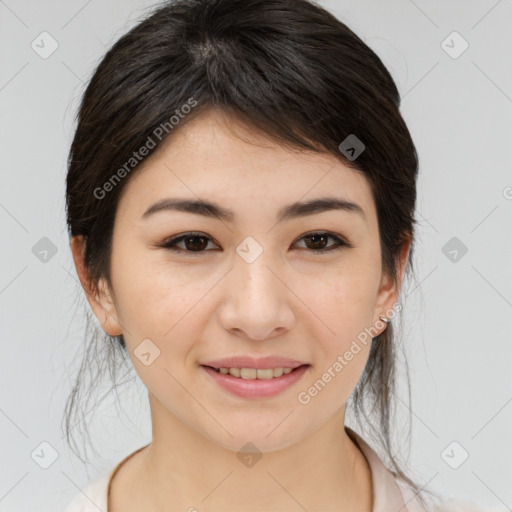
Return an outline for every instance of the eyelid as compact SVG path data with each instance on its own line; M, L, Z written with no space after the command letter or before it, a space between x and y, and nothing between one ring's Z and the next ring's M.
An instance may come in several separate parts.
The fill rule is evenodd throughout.
M209 252L208 250L198 251L188 251L184 249L174 247L176 244L181 243L184 239L189 238L196 237L200 237L208 239L208 243L212 242L216 245L219 245L211 236L205 233L201 232L196 232L192 231L177 235L169 238L158 244L157 245L158 247L162 247L177 253L184 253L192 255L197 255Z
M339 243L341 247L346 246L344 247L350 248L354 246L346 238L341 235L328 231L316 230L318 231L312 230L314 231L309 231L299 236L294 244L303 239L309 237L316 235L323 235L334 240ZM321 252L321 250L305 249L311 252ZM326 252L330 249L325 249L324 252Z
M297 238L292 245L294 245L306 238L318 235L323 235L328 238L332 238L336 243L332 246L322 249L316 249L300 248L300 250L319 255L340 249L354 247L354 245L341 235L329 231L321 230L314 230L306 232L298 237ZM220 245L209 235L202 232L187 232L182 234L174 236L165 240L161 243L157 245L177 253L184 253L188 255L201 255L199 254L210 252L209 250L195 251L189 251L185 249L175 248L176 244L180 243L185 239L195 237L208 239L208 243L212 242L216 245Z

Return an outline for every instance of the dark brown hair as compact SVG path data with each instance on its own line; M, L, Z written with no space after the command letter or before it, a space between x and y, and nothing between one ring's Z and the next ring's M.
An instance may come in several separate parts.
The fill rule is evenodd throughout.
M240 118L282 144L331 154L367 178L375 201L378 218L383 270L396 280L398 256L405 242L412 240L406 272L413 274L414 219L418 158L411 136L399 110L400 96L392 77L378 56L347 26L319 5L307 0L178 0L164 3L117 41L100 62L84 93L78 114L76 131L69 154L66 197L68 227L71 236L82 235L86 241L85 264L94 287L103 276L110 285L110 259L114 220L121 192L138 169L129 159L151 140L156 143L152 151L185 124L210 108L218 108ZM393 320L379 337L373 338L367 366L351 397L351 404L361 430L369 427L372 436L388 457L392 470L418 490L418 486L402 470L394 452L391 435L394 415L396 357L399 341L394 337ZM84 386L83 379L92 366L91 355L97 350L98 340L94 335L66 407L66 434L69 442L73 414L77 409ZM365 146L364 151L354 160L338 147L350 135L355 135ZM126 362L126 349L123 337L106 337L110 355L122 352ZM116 359L100 355L96 362L115 374ZM103 370L90 377L93 384ZM179 123L170 122L172 116L179 116ZM184 109L192 100L195 107Z

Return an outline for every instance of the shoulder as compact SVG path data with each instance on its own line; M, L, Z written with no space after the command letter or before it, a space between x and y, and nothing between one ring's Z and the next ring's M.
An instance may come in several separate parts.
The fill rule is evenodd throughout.
M64 512L97 512L100 510L107 512L107 499L108 487L111 476L115 468L113 469L89 483L85 489L80 491L68 505Z
M419 492L385 465L376 452L362 437L346 425L345 431L357 445L367 459L371 472L374 497L374 512L387 512L391 510L399 510L406 512L492 512L490 509L483 509L472 503L465 501L459 501L451 499L444 499L434 492L423 491ZM505 510L495 510L494 512L505 512Z
M396 482L404 498L408 512L492 512L488 509L484 509L479 507L473 503L466 501L462 501L450 499L443 500L442 498L431 496L425 493L423 494L424 502L420 501L416 492L412 489L410 485L399 478L396 478Z
M131 453L123 459L110 470L89 483L85 489L80 491L66 508L64 512L98 512L99 509L104 512L108 512L109 487L113 478L122 466L135 455L150 445L145 445Z

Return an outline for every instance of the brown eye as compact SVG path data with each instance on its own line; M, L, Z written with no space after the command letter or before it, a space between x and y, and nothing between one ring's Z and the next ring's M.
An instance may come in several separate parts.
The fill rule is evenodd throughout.
M211 238L206 235L199 233L188 233L171 239L160 246L164 247L177 252L204 252L208 245L211 240ZM179 243L184 243L184 247L178 247Z
M208 243L206 237L202 236L191 236L189 237L183 238L184 244L185 242L185 247L193 251L200 251L205 249Z
M325 249L327 242L330 237L328 235L322 234L313 234L315 235L310 235L304 238L307 242L311 242L311 246L307 247L313 250L321 250Z
M314 232L316 233L311 233L304 236L300 239L306 241L306 248L314 253L321 253L342 248L345 246L347 247L351 247L351 245L332 233L324 232ZM335 241L335 244L327 246L327 241L331 239Z
M209 236L201 233L187 233L171 239L159 245L175 252L190 253L196 253L207 252L208 243L213 242ZM345 247L353 247L353 245L333 234L328 232L314 232L303 236L300 240L304 240L306 245L305 249L313 253L323 253ZM329 239L334 240L335 244L327 245ZM183 244L181 247L177 244Z

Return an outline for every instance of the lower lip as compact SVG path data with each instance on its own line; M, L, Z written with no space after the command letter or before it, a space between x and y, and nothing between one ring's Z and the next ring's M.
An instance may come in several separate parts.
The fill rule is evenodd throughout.
M228 374L222 374L210 367L206 366L201 366L216 382L221 387L227 391L237 396L245 398L255 398L255 399L272 397L291 387L295 383L304 375L309 365L302 365L291 372L280 377L269 379L246 379L234 377Z

